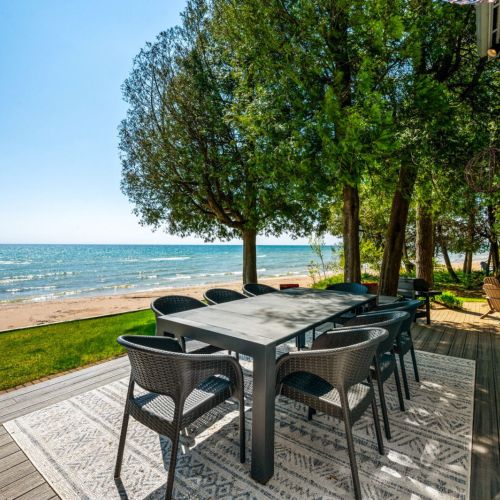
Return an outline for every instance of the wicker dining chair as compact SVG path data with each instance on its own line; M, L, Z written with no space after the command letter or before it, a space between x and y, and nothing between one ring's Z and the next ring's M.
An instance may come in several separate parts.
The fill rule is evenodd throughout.
M352 431L352 426L371 405L377 439L379 453L384 455L384 447L373 386L370 374L370 366L379 344L389 336L387 330L375 327L354 329L338 329L331 333L326 333L314 340L311 351L298 351L285 354L278 359L276 367L277 377L277 393L304 404L311 409L323 412L344 422L355 495L357 499L361 498L361 490L356 461ZM309 420L313 414L309 411Z
M231 289L219 288L213 288L208 290L204 293L204 297L209 305L214 305L229 302L236 300L246 299L248 297L240 293Z
M364 295L368 293L368 287L359 283L347 282L337 283L326 286L326 290L331 291L344 292L357 295ZM352 311L344 314L336 318L335 322L341 325L345 324L345 322L352 318L357 314L362 314L365 310L365 306L361 306Z
M243 292L247 297L251 297L265 294L269 293L278 292L279 290L275 288L268 285L262 284L252 283L248 283L243 286Z
M383 311L381 312L360 315L346 322L344 326L350 328L355 328L373 326L386 329L389 333L388 337L384 341L379 344L371 369L371 375L377 382L386 438L391 440L391 435L384 386L384 383L394 374L400 410L405 411L404 402L395 353L394 345L396 341L396 337L400 334L404 321L408 320L409 314L404 311Z
M156 317L156 335L176 338L173 334L161 330L158 321L158 317L166 315L200 308L208 306L204 303L194 298L180 295L170 295L155 299L151 304L151 308ZM183 337L180 340L183 351L192 354L210 354L224 350L215 346L196 340Z
M406 399L410 400L410 394L408 381L404 359L404 357L409 351L411 355L415 379L418 383L420 380L414 347L412 338L411 329L417 310L422 302L418 299L398 301L390 304L379 305L372 312L366 313L394 310L406 311L411 316L403 322L400 335L396 336L395 351L399 358Z
M200 417L223 402L232 397L239 401L239 443L241 464L245 461L245 428L243 372L235 358L225 355L185 354L174 339L166 337L136 336L120 336L117 341L126 348L131 366L131 372L123 419L114 475L117 480L120 476L129 419L130 415L147 427L170 439L172 444L165 498L169 500L172 496L180 432ZM136 385L145 390L135 394Z
M326 290L343 292L360 295L368 294L368 288L364 285L358 283L350 282L345 282L343 283L337 283L326 286Z

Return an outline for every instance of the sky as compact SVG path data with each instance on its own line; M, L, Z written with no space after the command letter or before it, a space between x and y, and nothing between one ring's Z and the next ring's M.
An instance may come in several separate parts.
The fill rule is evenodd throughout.
M133 58L148 41L153 41L159 32L178 23L186 0L0 0L0 243L66 243L157 244L202 243L196 237L182 238L140 226L129 202L120 190L121 165L119 159L117 129L126 112L126 104L122 101L121 85L131 70ZM306 239L293 240L286 236L279 238L259 238L258 243L307 243Z

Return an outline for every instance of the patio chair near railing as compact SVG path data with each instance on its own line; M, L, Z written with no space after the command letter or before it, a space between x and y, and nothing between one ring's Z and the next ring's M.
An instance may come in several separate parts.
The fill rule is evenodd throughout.
M404 402L395 353L394 346L398 335L400 334L403 323L409 319L409 314L404 311L382 311L382 312L360 315L348 321L344 326L348 328L355 328L373 326L386 329L389 333L388 337L378 345L377 351L374 357L371 372L372 379L376 380L378 388L386 438L391 440L391 435L387 407L384 387L384 383L393 375L395 380L400 410L405 411Z
M236 291L230 289L220 288L215 288L207 290L204 294L204 297L209 305L214 305L229 302L236 300L246 299L246 296Z
M412 338L411 329L413 323L418 309L421 303L417 298L413 300L404 300L377 306L373 312L388 311L397 310L409 312L410 317L403 322L400 335L396 336L396 341L394 346L395 352L399 357L402 376L406 399L410 400L410 393L404 358L407 353L411 353L412 362L416 381L420 382L415 352Z
M426 280L419 278L407 278L403 277L398 279L398 294L408 299L421 299L420 308L421 310L417 312L414 319L425 316L427 324L431 324L431 314L430 299L442 294L442 292L438 290L431 290Z
M263 284L253 283L248 283L243 286L243 293L248 297L256 296L265 294L270 293L278 292L279 290L271 286Z
M180 432L206 413L231 397L235 398L239 403L239 432L240 462L245 462L245 431L243 374L240 366L236 360L230 356L224 355L187 354L182 351L178 343L172 338L144 336L120 336L118 341L127 351L131 366L131 373L126 400L114 476L117 480L120 476L128 424L130 415L147 427L170 439L172 444L165 498L169 500L172 496ZM136 386L144 390L135 394Z
M180 295L170 295L155 299L151 304L151 308L155 315L157 320L161 316L200 308L209 306L194 298ZM200 341L182 337L180 343L184 352L203 354L210 354L216 352L223 351L220 348ZM157 321L156 334L158 336L163 336L175 338L172 334L161 330Z
M304 404L311 409L323 412L344 422L355 495L357 499L361 498L361 488L358 473L352 431L352 426L365 412L371 405L375 427L379 453L384 455L384 446L370 373L370 367L378 345L388 337L388 331L379 327L353 329L339 329L322 335L315 340L310 351L300 351L287 353L279 358L276 365L277 377L277 393ZM309 419L313 413L309 410Z
M486 283L486 277L485 279L485 283L483 286L483 290L485 293L489 308L489 311L482 315L480 319L482 319L489 315L493 314L496 312L500 312L500 286L496 286L493 284Z

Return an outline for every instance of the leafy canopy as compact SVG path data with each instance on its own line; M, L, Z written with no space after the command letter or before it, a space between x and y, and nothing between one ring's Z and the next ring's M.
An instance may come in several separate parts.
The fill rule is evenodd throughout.
M296 174L289 164L273 162L272 156L267 154L276 145L253 133L242 117L237 117L233 111L239 106L239 71L232 66L223 43L214 38L212 5L202 0L188 2L181 26L159 34L155 43L148 43L135 59L132 71L123 86L124 98L130 106L120 128L120 145L123 170L122 189L135 205L135 211L143 223L157 227L166 224L168 231L182 235L194 233L208 240L238 237L247 229L265 233L278 234L286 230L301 234L309 230L315 221L315 198L304 196L304 177Z

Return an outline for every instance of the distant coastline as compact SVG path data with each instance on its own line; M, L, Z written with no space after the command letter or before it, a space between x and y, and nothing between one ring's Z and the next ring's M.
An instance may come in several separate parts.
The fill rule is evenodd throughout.
M215 283L239 281L242 273L242 246L234 244L166 245L34 244L0 244L0 305L13 303L24 304L43 303L73 298L115 296L132 293L155 292L197 286L211 286ZM308 263L319 260L308 245L258 245L257 250L257 263L259 279L263 280L281 277L308 276ZM339 246L328 246L324 248L325 261L339 262ZM479 269L479 262L487 259L487 255L475 255L475 267ZM453 263L458 268L461 264L461 256L451 255Z
M209 286L203 285L151 291L131 293L125 293L109 296L95 296L72 298L42 302L21 303L11 302L0 304L0 332L20 328L95 317L134 311L148 308L152 300L156 297L171 293L176 293L202 299L204 291L211 287L223 287L241 291L241 281L236 279L230 282L222 282L214 283ZM307 287L311 286L312 280L306 276L270 278L263 280L263 282L276 287L283 283L292 283Z
M241 246L232 244L222 245L124 245L24 244L1 244L0 249L0 304L13 303L33 303L83 297L103 296L177 289L182 287L210 285L214 283L237 281L242 269ZM257 249L257 263L259 280L287 276L303 276L308 274L307 265L316 258L308 245L259 245ZM329 261L336 257L328 246L324 251Z

